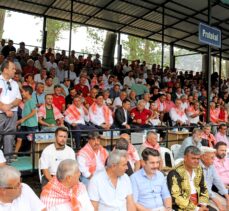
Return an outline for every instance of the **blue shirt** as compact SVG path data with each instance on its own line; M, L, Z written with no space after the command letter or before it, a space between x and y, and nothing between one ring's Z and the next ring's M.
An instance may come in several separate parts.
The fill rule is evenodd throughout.
M194 141L192 136L185 138L184 141L183 141L178 153L176 157L174 158L177 159L182 158L184 157L184 153L185 149L189 146L195 146L200 149L201 145L202 147L201 141L200 141L196 143Z
M44 104L45 102L45 95L44 91L41 95L37 95L35 90L32 94L32 98L36 103L37 104Z
M149 209L153 209L161 207L165 206L164 205L163 203L164 199L169 198L171 197L167 185L165 177L160 171L156 171L152 178L147 177L145 170L143 168L132 174L130 178L131 180L133 193L134 201L139 204Z
M216 196L216 195L212 190L212 186L215 185L219 191L220 194L223 195L227 194L228 192L228 191L224 186L223 182L222 181L218 175L216 171L214 166L212 165L208 167L206 167L201 161L200 163L203 169L205 181L206 181L207 187L209 193L209 197L211 198L215 198Z

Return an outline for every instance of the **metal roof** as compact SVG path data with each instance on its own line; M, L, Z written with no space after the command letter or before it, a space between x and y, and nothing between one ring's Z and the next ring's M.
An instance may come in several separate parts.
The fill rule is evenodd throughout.
M208 0L121 0L73 0L73 22L84 25L96 27L111 31L123 33L162 42L163 26L163 9L164 11L164 40L166 44L174 43L174 46L185 48L201 53L207 53L207 46L199 43L198 38L198 28L199 22L203 22L207 23L208 17ZM71 5L71 0L0 0L0 8L22 12L66 21L70 21ZM220 0L212 0L212 25L222 30L222 54L223 58L229 59L229 5L228 7L224 4L220 3ZM219 53L219 49L212 49L213 54L218 55Z

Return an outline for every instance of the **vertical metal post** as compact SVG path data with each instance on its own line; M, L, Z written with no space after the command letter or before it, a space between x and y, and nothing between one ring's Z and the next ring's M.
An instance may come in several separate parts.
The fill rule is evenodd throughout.
M208 54L207 71L207 117L206 122L209 123L210 121L210 99L211 83L211 47L212 46L208 45L208 51L207 49ZM211 25L211 0L208 0L208 24Z
M43 29L42 44L42 50L46 50L47 38L47 29L46 31L47 20L46 16L44 16L43 21Z
M161 74L161 83L163 80L163 73L162 75L163 71L164 59L164 30L165 26L164 28L165 17L164 12L165 14L165 9L163 5L162 10L162 48L161 63L161 71L162 69Z
M122 33L118 32L118 44L117 57L117 62L121 61L122 55L122 51L121 38L121 34Z
M220 47L219 51L220 50L219 66L219 96L221 96L221 82L222 68L222 50Z
M70 60L71 47L72 35L72 24L73 20L72 22L73 14L73 0L71 0L71 5L70 20L70 24L69 39L69 51L68 49L69 53L69 62ZM70 70L68 70L68 79L70 76Z
M175 61L174 54L174 45L172 42L170 45L170 69L174 69L175 68L175 64L173 63L175 63L174 59Z

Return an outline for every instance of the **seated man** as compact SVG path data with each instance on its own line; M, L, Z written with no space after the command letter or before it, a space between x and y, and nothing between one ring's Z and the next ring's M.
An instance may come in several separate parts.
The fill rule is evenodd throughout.
M6 161L6 160L2 151L1 149L0 152L0 167L5 165Z
M145 148L149 148L157 150L160 152L160 146L158 142L157 141L157 133L151 131L147 133L146 139L140 147L139 152L140 158L141 156L141 155Z
M200 116L204 114L204 111L200 111L199 107L199 103L198 101L194 101L193 103L192 101L186 110L186 113L188 117L190 124L196 126L199 124L203 124L202 123L200 120Z
M130 135L126 133L122 133L120 136L120 138L122 138L128 141L128 147L127 151L128 157L128 161L129 161L131 166L134 172L135 171L136 171L140 169L140 158L138 152L134 146L135 145L131 144L130 137Z
M214 146L216 150L216 157L214 161L214 166L216 170L216 171L227 189L229 189L229 158L225 157L227 156L227 147L226 143L222 142L219 142Z
M36 106L39 108L44 102L45 104L45 99L44 88L44 84L40 82L39 81L36 85L35 90L32 95L32 99L36 102Z
M127 151L127 160L128 158L127 167L128 167L125 173L129 176L131 176L134 172L134 167L135 166L131 165L131 161L132 161L130 156L128 152L128 146L129 144L127 140L123 138L119 138L116 142L116 144L114 150L123 150ZM140 169L140 164L139 167Z
M202 145L205 146L212 147L216 144L216 140L214 136L211 132L211 126L210 124L206 124L206 126L205 124L203 128L202 141Z
M66 108L70 105L72 104L73 100L77 93L75 89L73 87L69 89L69 95L66 96L65 99L66 104Z
M177 99L175 102L175 107L171 108L170 112L169 113L170 117L172 121L172 124L175 125L180 126L189 124L188 123L188 119L184 111L181 106L182 103L180 99Z
M76 160L67 159L62 161L61 161L58 167L56 177L54 177L49 181L47 185L43 187L41 195L41 201L46 205L47 211L70 210L91 211L95 211L91 203L85 186L81 183L79 181L80 172Z
M227 148L229 148L229 140L227 136L227 128L226 124L220 124L219 129L215 136L216 140L216 142L223 142L227 144Z
M89 93L89 89L87 85L86 86L87 77L86 77L83 75L81 75L80 78L79 83L74 86L75 90L78 91L80 90L83 94L83 97L87 97Z
M22 211L46 211L45 206L40 200L30 187L26 184L25 183L21 183L21 175L19 171L14 168L10 166L5 165L5 166L0 167L0 210L5 211L11 211L15 210Z
M201 129L195 128L192 133L192 136L190 137L185 138L175 158L176 159L178 159L183 158L185 149L189 146L197 146L195 147L199 148L203 145L201 144L202 138L202 133L203 133Z
M100 93L96 95L96 100L89 109L89 116L91 123L93 123L97 128L102 129L110 129L113 123L113 119L111 109L110 111L109 107L104 104L103 97L102 93Z
M72 148L66 145L67 138L68 136L68 132L67 128L63 127L60 127L56 129L55 134L55 143L51 144L44 149L41 155L40 162L40 168L42 171L44 175L42 183L44 185L49 181L53 178L52 177L56 175L57 168L59 164L62 160L69 159L75 159L75 154Z
M113 104L113 108L116 109L122 107L123 103L123 102L127 97L127 92L124 90L123 89L120 93L120 95L114 99Z
M54 88L53 100L53 104L58 108L61 113L63 113L65 111L66 107L65 102L65 98L62 94L62 87L59 85L55 85Z
M90 96L89 94L86 98L85 96L85 106L88 108L95 102L96 98L95 98L98 93L98 90L96 88L92 88L90 91Z
M149 148L145 148L142 153L143 163L143 168L134 173L130 178L131 178L132 187L133 191L133 195L136 206L138 210L161 210L172 211L172 202L171 198L166 182L165 176L158 170L160 165L160 154L157 150Z
M151 116L152 112L150 110L146 109L145 108L145 104L144 100L139 100L141 101L138 101L137 107L132 109L131 112L131 116L133 119L133 124L138 126L142 128L146 128L147 126L147 128L151 127L149 120Z
M63 121L64 117L63 116L59 110L53 103L53 97L51 94L47 94L45 97L45 104L41 105L38 110L38 121L41 126L43 131L50 131L50 130L54 131L59 126L63 126Z
M209 194L210 202L211 206L221 211L224 211L229 210L229 199L228 190L225 188L223 183L217 173L213 165L214 160L215 156L215 151L217 151L213 148L203 146L202 148L201 146L201 161L200 163L204 173L204 177L206 182ZM225 197L225 198L214 192L212 190L213 185L218 189L219 193Z
M73 102L73 104L69 106L66 110L64 114L65 116L65 120L70 126L73 131L72 132L73 136L75 140L77 150L78 149L80 149L81 133L81 132L75 130L88 130L88 132L91 130L96 129L95 127L91 125L87 125L86 122L89 122L88 110L84 107L81 101L81 97L79 96L75 96Z
M98 132L93 132L89 134L88 138L88 142L79 152L77 156L77 158L79 165L80 172L82 173L81 177L81 181L86 185L88 185L88 183L92 176L98 171L102 169L104 169L105 163L108 156L108 154L105 148L103 148L100 144L100 137Z
M116 126L121 129L130 129L131 127L132 119L130 115L130 111L129 113L131 107L130 106L130 101L128 99L124 99L122 102L122 107L117 108L115 111L114 118L114 122L115 126Z
M110 153L107 162L107 168L93 176L89 183L88 189L89 197L90 198L95 210L102 211L112 211L116 210L125 211L136 211L132 195L132 190L130 181L129 177L125 173L127 166L127 156L126 151L122 150L115 150Z
M173 170L168 173L167 179L167 183L172 197L173 203L173 209L178 211L185 210L190 210L208 211L207 205L209 201L209 197L207 187L204 178L203 170L199 164L199 161L201 152L197 147L193 146L189 146L185 149L184 156L184 161L175 166Z

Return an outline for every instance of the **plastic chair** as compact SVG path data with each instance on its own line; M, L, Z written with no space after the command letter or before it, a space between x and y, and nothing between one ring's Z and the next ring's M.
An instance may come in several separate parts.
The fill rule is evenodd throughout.
M174 158L172 152L172 151L167 148L163 147L160 147L160 153L163 161L163 165L165 166L172 167L174 166ZM170 165L167 164L169 163ZM169 161L168 159L169 157Z
M180 144L173 144L170 148L173 154L173 157L176 158L178 153L181 146Z

